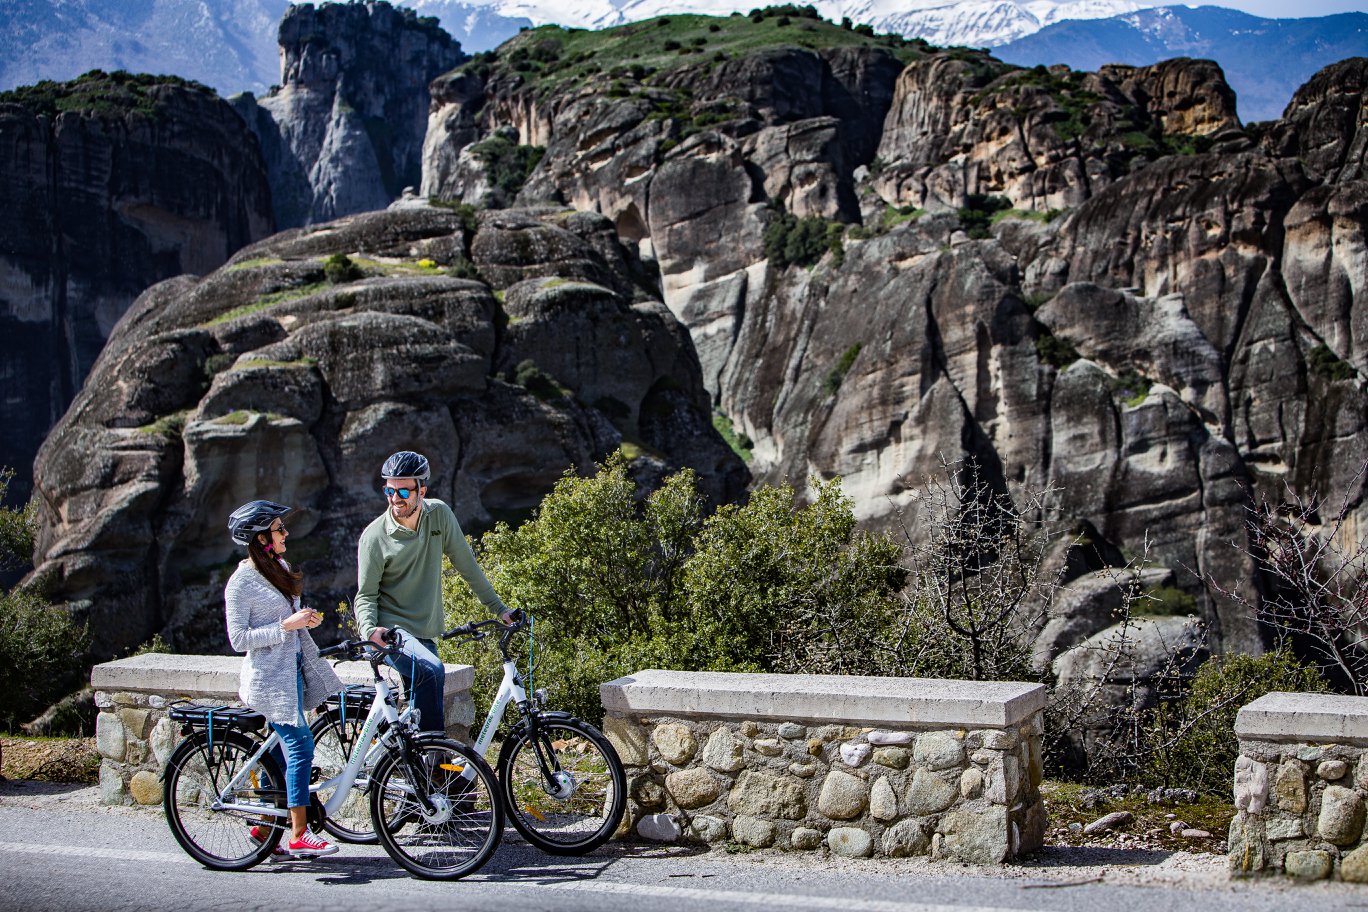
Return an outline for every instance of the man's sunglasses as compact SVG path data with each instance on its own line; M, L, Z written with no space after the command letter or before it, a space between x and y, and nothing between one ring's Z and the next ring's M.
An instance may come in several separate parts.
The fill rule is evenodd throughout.
M387 486L382 488L382 492L386 497L390 497L396 494L403 500L407 500L412 494L416 493L417 489L411 488L398 488Z

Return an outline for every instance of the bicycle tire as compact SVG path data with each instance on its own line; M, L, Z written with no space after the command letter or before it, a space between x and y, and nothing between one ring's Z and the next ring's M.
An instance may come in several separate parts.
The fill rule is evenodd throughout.
M626 774L614 748L597 728L574 717L541 719L537 721L537 736L544 750L555 757L557 769L572 776L569 794L559 798L555 792L566 787L567 783L546 783L526 728L519 729L500 756L499 774L505 806L512 825L526 840L551 855L583 855L599 847L611 837L621 823L626 807Z
M317 717L311 725L315 746L313 765L315 781L324 782L339 774L345 766L366 720L366 715L357 713L349 714L345 722L337 712L327 712ZM370 805L365 793L370 779L364 768L353 785L352 794L335 814L325 816L321 824L325 830L340 841L356 844L376 844L378 840L370 813ZM317 790L314 794L322 805L332 796L331 790Z
M239 733L229 732L215 737L211 753L207 736L199 732L184 739L170 757L164 777L163 810L173 835L185 852L209 869L228 871L246 870L269 857L282 837L285 818L275 818L275 826L268 823L267 838L258 842L249 832L254 824L266 823L267 818L257 818L246 812L214 810L209 806L261 744ZM283 774L274 758L268 753L259 760L259 772L251 772L250 788L234 795L237 803L260 803L263 808L286 808Z
M398 753L392 752L381 759L372 778L371 811L380 843L395 862L420 879L455 880L480 868L496 850L503 833L504 815L496 777L488 764L468 747L449 739L434 737L417 740L412 747L414 764L420 771L412 777ZM413 778L417 780L439 810L435 816L425 818L420 804L414 798ZM467 769L475 770L473 780L460 775Z

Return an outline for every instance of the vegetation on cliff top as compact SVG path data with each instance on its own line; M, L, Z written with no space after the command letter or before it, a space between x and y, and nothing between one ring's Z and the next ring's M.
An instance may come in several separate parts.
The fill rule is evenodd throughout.
M906 63L932 50L926 42L893 34L879 36L868 26L853 25L847 20L839 25L818 18L811 7L783 6L756 10L749 16L672 15L597 31L548 25L524 31L493 52L478 54L459 69L487 76L495 61L519 73L532 88L547 89L586 84L592 80L623 75L637 80L704 62L716 63L766 49L791 48L818 50L845 47L884 48Z
M53 117L66 111L120 117L132 112L154 117L160 113L162 102L151 90L163 86L171 86L215 96L214 90L200 83L170 75L133 74L121 70L108 73L97 68L67 82L41 81L34 85L20 87L0 93L0 104L9 103L23 105L38 114Z

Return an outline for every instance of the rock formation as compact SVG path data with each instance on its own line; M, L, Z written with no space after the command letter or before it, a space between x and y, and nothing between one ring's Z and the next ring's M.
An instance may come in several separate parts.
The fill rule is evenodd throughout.
M421 158L428 111L427 83L465 59L458 44L433 19L381 2L290 6L280 24L281 86L260 99L248 94L233 97L233 104L260 141L268 168L277 224L283 228L328 221L341 216L383 208L421 180Z
M257 146L230 107L206 88L174 78L93 73L67 84L44 83L0 95L0 208L7 214L0 227L0 372L5 393L0 399L0 464L17 470L13 494L27 496L33 458L43 438L75 397L115 324L145 287L174 275L211 272L239 248L272 232L269 190Z
M223 649L221 587L240 556L224 532L227 513L246 499L263 497L293 505L291 556L303 562L311 602L324 609L355 591L355 540L382 507L376 473L387 453L408 447L428 453L435 465L430 494L451 503L469 531L527 513L570 466L586 469L622 444L641 449L646 472L692 466L714 502L738 497L748 480L744 467L712 429L707 398L686 332L660 303L633 287L629 260L603 216L560 209L508 210L471 215L410 201L385 211L282 234L243 250L228 265L204 278L178 277L150 288L119 324L80 396L43 445L36 464L41 529L36 576L99 631L98 654L116 654L161 631L182 652Z
M1282 483L1345 494L1368 452L1355 300L1364 253L1362 61L1347 61L1317 76L1295 99L1285 121L1250 135L1237 121L1233 94L1213 63L1189 60L1080 73L1061 68L1018 70L977 52L902 50L897 74L887 50L829 52L772 50L674 62L651 53L645 23L632 37L646 67L575 53L578 38L548 28L531 31L502 47L497 58L438 81L425 154L424 193L476 202L487 189L490 165L470 150L497 133L546 150L522 185L519 200L554 199L604 214L659 272L664 302L692 333L713 404L753 440L756 481L839 475L870 526L915 525L915 487L946 458L972 457L997 487L1020 481L1056 487L1058 519L1095 529L1103 550L1147 557L1193 598L1215 650L1261 650L1256 622L1210 596L1200 577L1252 594L1253 568L1237 549L1251 496L1282 497ZM1050 632L1052 654L1077 645L1110 623L1100 615ZM800 250L800 215L840 241ZM1347 491L1353 510L1364 511L1362 490ZM847 101L827 105L836 83Z

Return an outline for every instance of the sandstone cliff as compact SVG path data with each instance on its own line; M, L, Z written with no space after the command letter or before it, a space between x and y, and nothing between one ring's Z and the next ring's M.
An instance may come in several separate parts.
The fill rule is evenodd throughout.
M0 209L7 215L0 225L0 373L5 393L0 399L0 464L17 469L14 493L26 497L34 455L42 439L75 397L115 324L145 287L173 275L211 272L239 248L272 232L270 199L261 158L252 139L230 107L207 89L173 78L96 72L66 84L44 83L0 95Z
M915 487L946 458L973 457L997 487L1024 480L1058 488L1058 518L1094 531L1107 554L1148 552L1196 602L1217 649L1260 650L1255 621L1211 598L1196 573L1249 592L1252 568L1236 549L1250 496L1282 497L1282 483L1343 492L1367 453L1360 430L1367 418L1354 290L1363 279L1362 128L1363 61L1348 61L1316 77L1293 102L1286 121L1254 136L1243 130L1219 69L1205 61L1177 60L1146 68L1108 67L1097 73L1011 68L976 52L896 48L843 49L839 68L830 49L794 47L671 61L644 23L629 37L637 64L583 56L585 37L545 28L524 34L489 59L437 81L425 159L425 193L490 201L490 157L471 153L495 134L544 149L516 198L556 199L606 215L659 273L664 302L691 332L714 405L754 440L756 481L840 475L867 524L915 526ZM1097 618L1049 648L1064 652L1107 624ZM797 216L809 217L825 240L804 250ZM810 91L795 100L794 79L764 79L767 73L801 73ZM825 85L843 85L846 102L827 107ZM1364 512L1362 490L1349 490L1352 509Z
M428 108L427 83L464 59L458 44L432 20L382 2L290 6L280 24L281 77L279 87L260 99L244 93L232 100L240 115L259 139L267 164L278 226L290 227L326 221L345 215L384 208L408 186L417 186L421 178L421 158Z
M383 509L377 472L387 453L408 447L428 453L435 465L430 494L450 502L469 531L527 513L569 466L588 467L622 444L637 450L646 473L692 465L714 502L738 497L748 480L744 467L712 429L707 398L686 332L660 303L632 286L629 258L604 217L561 209L505 210L479 216L410 202L386 211L281 234L243 250L226 266L202 279L181 276L150 288L120 322L81 394L44 444L36 465L41 527L36 575L100 632L96 651L113 655L161 631L181 651L223 649L221 588L240 555L224 533L227 513L249 498L264 497L293 505L291 556L302 561L316 606L328 607L355 590L355 543L363 527ZM325 268L327 256L350 257Z

